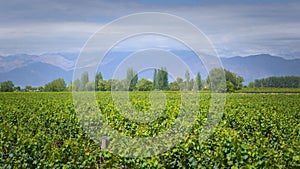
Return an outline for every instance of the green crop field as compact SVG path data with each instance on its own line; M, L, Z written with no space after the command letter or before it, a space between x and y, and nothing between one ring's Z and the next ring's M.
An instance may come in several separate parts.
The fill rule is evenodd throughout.
M74 107L71 93L0 93L0 168L300 168L300 95L296 94L289 95L283 94L272 95L266 94L226 94L226 102L223 116L211 136L203 142L199 139L209 111L211 97L211 93L189 93L193 95L200 95L200 105L196 113L195 122L180 142L165 152L145 158L134 158L124 157L114 154L107 150L101 150L101 145L95 139L91 139L81 125L85 125L85 121L80 122L78 116ZM114 130L132 138L144 138L156 136L170 128L180 113L180 106L181 102L189 103L188 107L193 107L194 103L190 100L183 100L178 93L172 92L166 93L166 103L157 119L148 119L145 115L144 120L150 121L146 123L132 121L124 116L114 104L113 98L109 92L100 92L96 94L99 111L105 118L105 123ZM136 110L156 114L150 109L151 105L148 96L149 92L130 92L130 102ZM139 112L132 112L132 107L124 106L122 111L132 113L139 117ZM118 145L118 141L112 138L110 144ZM86 117L92 116L86 111ZM181 112L189 112L187 108ZM97 124L89 124L89 126L97 126ZM85 108L90 107L87 103ZM145 147L140 147L141 151Z

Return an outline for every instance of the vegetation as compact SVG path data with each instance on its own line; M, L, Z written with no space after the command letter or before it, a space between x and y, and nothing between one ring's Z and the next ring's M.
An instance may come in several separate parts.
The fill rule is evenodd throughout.
M153 85L153 83L151 81L144 78L141 78L143 79L139 80L136 86L136 89L139 91L150 91L152 89Z
M90 91L95 89L97 91L108 91L112 90L125 91L145 91L147 88L147 91L154 90L163 90L180 91L178 90L187 91L198 91L203 89L203 82L200 73L198 72L194 80L188 71L185 72L185 79L180 78L182 77L177 77L176 81L169 83L168 77L168 73L167 68L155 69L153 73L153 82L142 78L141 83L138 78L138 74L132 69L130 67L127 71L127 75L126 79L121 80L113 79L107 80L109 81L104 80L101 73L97 73L95 77L95 88L87 87L89 84L87 71L83 74L81 80L77 79L71 85L75 91ZM231 92L242 89L244 80L242 76L238 76L234 73L227 70L219 69L214 69L209 72L209 76L207 80L207 84L212 84L217 91L225 92L223 91ZM152 83L152 87L146 86ZM83 88L79 88L81 83ZM224 79L221 78L225 75ZM83 83L81 81L85 79ZM136 86L139 85L139 88Z
M153 81L143 78L139 79L136 71L131 68L127 69L127 75L125 79L114 79L104 80L101 71L97 73L93 82L89 81L89 75L87 71L83 73L80 79L77 79L70 83L68 87L66 85L64 79L60 78L48 83L44 86L35 87L27 86L23 89L18 86L15 87L12 81L7 81L0 83L0 92L24 91L31 92L33 91L38 92L46 91L50 92L69 91L112 91L110 90L119 91L149 91L153 90L176 91L199 91L203 89L207 90L211 90L213 85L216 92L262 92L265 88L269 92L271 88L292 88L300 88L300 77L296 76L271 77L262 79L258 79L249 83L246 89L242 90L244 88L243 84L244 78L234 73L222 68L211 70L206 80L202 80L199 71L196 75L195 79L191 77L190 72L186 71L185 74L185 78L177 77L175 81L169 83L168 76L168 71L164 68L154 70L153 75Z
M81 127L74 108L71 93L56 93L0 93L0 166L4 168L300 168L300 116L299 112L300 95L288 95L283 94L275 95L250 94L246 95L236 94L227 94L226 103L223 116L213 134L203 143L199 142L199 137L202 132L202 127L207 118L211 96L208 92L201 94L200 101L201 105L197 114L196 121L186 137L177 145L164 153L147 158L127 158L118 156L107 151L102 151L99 145L90 138ZM177 116L180 98L177 92L165 92L168 103L160 117L149 123L138 123L125 118L116 108L109 92L97 92L96 96L99 108L103 114L107 115L106 122L114 129L130 137L146 137L161 133L172 125L173 121ZM131 92L131 103L141 110L147 110L148 104L148 92Z
M136 90L136 86L138 82L138 77L137 72L136 72L131 68L130 67L127 71L127 75L126 80L127 86L129 86L128 90L131 91Z
M79 91L91 91L95 89L97 91L112 91L110 90L119 91L140 91L163 90L170 90L174 91L183 90L189 91L196 90L202 90L202 82L200 73L198 73L196 77L196 81L190 77L189 72L186 72L186 79L184 82L182 78L178 77L176 82L169 83L168 77L168 73L166 69L167 68L155 69L153 73L153 81L148 80L144 78L139 80L137 72L130 67L127 71L127 75L125 79L114 79L104 80L101 72L97 73L95 77L94 88L92 86L92 82L89 82L88 73L86 72L82 74L81 80L77 79L72 83L70 85L70 90ZM151 87L148 86L151 84Z
M265 87L274 88L300 88L300 77L294 76L284 76L280 77L271 77L260 79L258 79L253 82L249 83L248 87L255 88L267 88Z
M54 92L61 92L66 90L66 84L64 80L65 79L60 78L58 79L57 79L45 85L45 89L44 89L45 91Z
M222 91L232 92L236 90L240 90L242 89L244 80L243 77L239 76L234 73L227 70L220 68L216 68L218 69L212 69L209 73L208 80L207 78L207 83L214 87L214 91L215 90L223 92ZM224 75L225 73L225 77L221 77Z
M201 90L203 85L202 84L201 76L199 72L198 72L196 76L196 88L197 90Z
M14 91L14 85L12 81L7 81L0 83L0 91L3 92L10 92Z
M249 88L244 88L241 90L235 92L238 93L287 93L285 94L291 93L291 94L293 93L297 94L295 93L300 93L300 88L251 88L247 87Z
M157 69L154 70L153 81L153 89L164 90L168 90L168 73L166 69L167 68L164 68L160 69L157 70Z

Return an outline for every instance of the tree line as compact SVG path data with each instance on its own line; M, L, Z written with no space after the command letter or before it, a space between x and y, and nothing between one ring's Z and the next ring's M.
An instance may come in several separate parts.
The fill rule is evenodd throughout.
M165 67L158 69L154 69L153 74L153 79L149 80L144 78L139 79L137 72L131 68L127 69L126 79L114 79L104 80L100 71L95 76L95 80L90 82L88 72L84 72L81 76L81 78L76 79L67 86L63 78L59 78L48 83L44 86L42 86L35 88L30 86L26 86L24 90L19 87L14 87L13 81L7 81L0 83L0 91L4 92L19 91L41 91L50 92L73 91L109 91L113 90L116 91L148 91L152 90L189 91L198 91L204 89L210 89L210 83L217 84L217 90L230 92L242 89L244 80L243 77L239 76L234 73L224 69L220 68L211 70L206 80L202 80L200 73L198 72L195 77L191 77L189 70L185 72L184 78L178 77L173 82L169 82L167 69ZM220 83L218 80L222 74L225 74L226 80L225 84Z
M15 86L12 81L8 80L0 83L0 92L15 92L13 91L20 92L18 91L27 92L43 92L41 91L50 92L54 92L67 91L67 86L63 78L58 78L58 79L51 81L53 82L48 83L44 86L35 87L29 86L24 86L26 87L22 89L20 86Z
M250 82L248 86L248 87L253 88L263 88L267 87L276 88L300 88L300 77L298 76L285 76L277 77L273 76L271 77L259 79L257 79L253 82Z
M80 79L76 79L70 86L75 91L112 91L110 90L117 91L139 91L162 90L169 90L173 91L184 90L188 91L195 90L201 90L202 86L202 82L201 77L199 72L195 80L190 78L190 74L187 70L186 74L185 79L179 77L173 82L169 84L168 73L165 67L164 67L160 69L154 69L153 73L153 77L152 81L144 78L139 79L136 71L131 68L127 69L127 75L125 79L114 79L104 80L101 72L98 72L95 77L95 82L90 82L88 79L88 73L86 72L82 74Z

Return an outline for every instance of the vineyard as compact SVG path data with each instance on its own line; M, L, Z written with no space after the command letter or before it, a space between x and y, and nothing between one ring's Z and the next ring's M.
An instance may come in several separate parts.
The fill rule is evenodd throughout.
M223 116L211 136L203 142L199 139L209 111L211 97L210 93L191 93L199 96L200 105L197 110L194 124L184 132L188 132L175 146L160 154L143 158L141 157L133 158L120 156L107 150L102 150L97 138L92 139L83 128L85 121L81 121L75 109L71 93L0 93L0 168L300 168L300 94L294 94L289 95L283 94L272 95L268 94L227 94ZM165 106L159 107L162 111L157 115L152 109L148 97L150 92L130 92L130 102L134 107L124 106L122 112L138 110L133 117L134 121L123 115L115 105L112 95L108 92L98 92L96 95L99 111L105 118L105 124L109 126L114 130L132 138L144 138L157 136L167 131L179 116L181 103L185 102L190 108L194 105L192 100L182 100L180 93L172 92L166 92ZM155 114L158 118L153 117L140 115L148 123L138 122L138 112L146 112ZM109 144L119 144L112 137ZM138 150L144 152L143 148L147 149L146 145ZM93 130L97 123L92 125L88 122ZM86 117L92 116L86 111ZM190 109L184 109L183 112L187 111Z

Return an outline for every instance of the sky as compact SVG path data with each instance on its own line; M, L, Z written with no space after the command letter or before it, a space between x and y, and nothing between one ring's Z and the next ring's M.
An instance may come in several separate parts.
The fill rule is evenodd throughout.
M175 15L184 19L196 26L209 40L220 57L244 56L263 53L279 56L289 59L294 58L300 58L300 1L294 0L251 0L240 1L232 0L223 1L219 0L193 0L189 1L185 0L116 0L114 1L108 0L10 0L10 1L0 1L0 55L10 55L22 53L35 54L67 52L76 53L80 51L84 46L89 38L97 31L107 24L121 17L135 13L148 12L160 12ZM141 47L149 45L149 41L143 40L152 37L146 36L135 42L129 40L127 48ZM174 43L170 43L164 38L155 38L153 42L170 49L174 49L179 48ZM185 32L187 36L194 36L189 32Z

